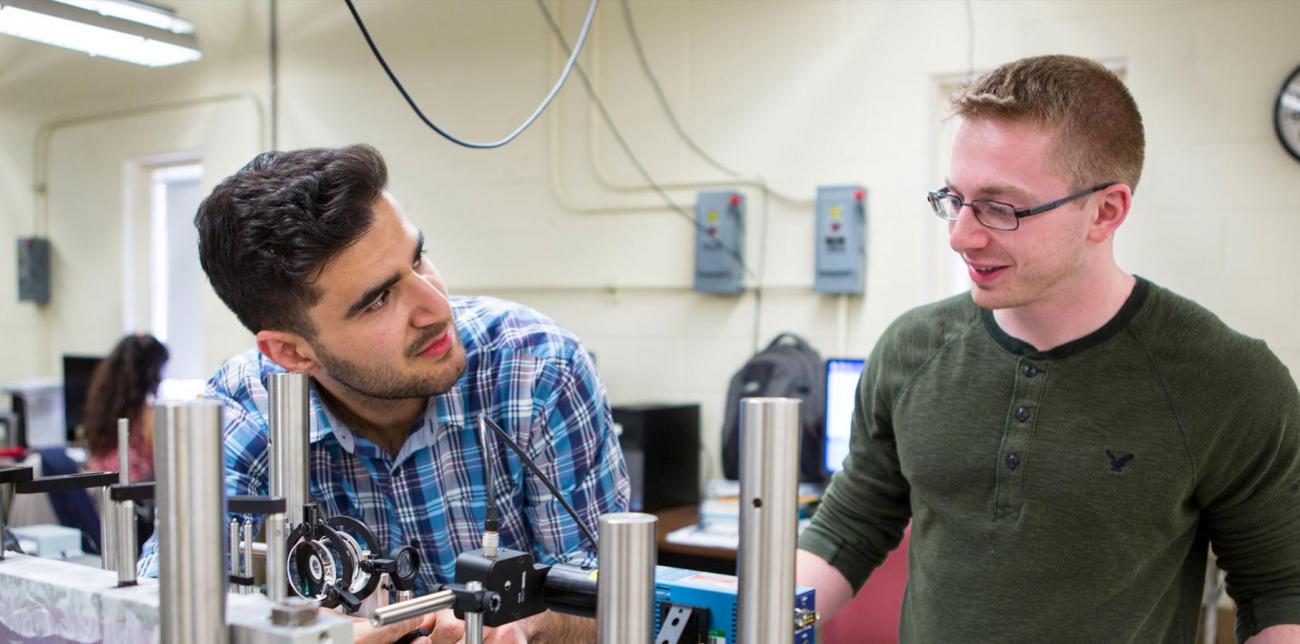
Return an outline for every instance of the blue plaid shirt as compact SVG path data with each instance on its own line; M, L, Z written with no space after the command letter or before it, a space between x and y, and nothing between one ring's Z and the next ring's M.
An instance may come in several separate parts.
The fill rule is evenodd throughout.
M453 581L457 554L480 547L486 507L483 448L476 419L483 412L505 429L557 486L594 534L600 514L627 510L630 487L605 392L580 341L551 320L522 305L487 297L452 297L455 322L467 355L466 371L447 393L433 396L396 457L341 423L321 402L314 388L310 394L310 493L328 515L347 514L365 523L389 551L405 544L416 547L423 558L416 591L427 594L438 583ZM503 441L490 439L502 546L532 553L540 561L595 565L596 555L561 505ZM223 402L225 494L268 495L267 384L270 375L284 370L254 350L228 360L208 383L207 396ZM141 576L157 576L156 541L151 537L144 547L139 566Z

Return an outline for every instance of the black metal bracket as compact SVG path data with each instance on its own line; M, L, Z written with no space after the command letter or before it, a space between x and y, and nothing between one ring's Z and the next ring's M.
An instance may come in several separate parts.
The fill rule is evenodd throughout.
M17 483L29 481L33 479L33 467L20 466L22 467L12 467L0 468L0 484L9 483Z
M118 481L120 475L116 472L89 472L47 477L18 482L15 486L15 492L19 494L62 492L115 485Z
M250 495L232 495L227 498L227 509L228 513L259 515L281 514L286 512L287 503L284 497L277 497Z
M155 483L151 481L126 484L120 484L109 486L109 496L111 501L141 501L152 500L155 495Z
M654 640L655 644L695 644L706 641L710 623L708 608L671 604L661 616L661 627Z

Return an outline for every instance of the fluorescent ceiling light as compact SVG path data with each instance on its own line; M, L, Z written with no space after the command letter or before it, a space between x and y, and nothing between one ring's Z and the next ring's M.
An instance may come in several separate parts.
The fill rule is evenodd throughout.
M153 67L171 65L201 59L191 23L176 17L170 10L130 0L0 0L0 33L85 52L93 56L102 56Z

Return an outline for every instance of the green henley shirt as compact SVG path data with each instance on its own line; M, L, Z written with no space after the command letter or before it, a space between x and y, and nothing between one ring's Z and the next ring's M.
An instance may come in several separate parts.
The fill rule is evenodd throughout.
M853 419L850 453L799 544L834 565L857 590L893 547L910 519L909 576L899 629L905 642L1191 642L1196 634L1208 545L1212 545L1238 608L1237 636L1243 639L1274 623L1300 623L1300 394L1287 369L1262 342L1236 333L1203 307L1140 278L1125 305L1103 329L1050 351L1040 351L1008 335L965 294L919 308L900 317L879 339L861 379Z

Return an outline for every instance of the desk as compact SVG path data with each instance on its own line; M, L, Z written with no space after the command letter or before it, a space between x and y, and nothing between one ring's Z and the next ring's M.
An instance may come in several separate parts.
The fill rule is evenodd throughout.
M657 534L658 564L668 566L731 575L736 575L736 550L728 548L717 548L671 543L666 540L666 535L673 530L697 523L699 508L697 504L660 510L653 513L658 519Z

